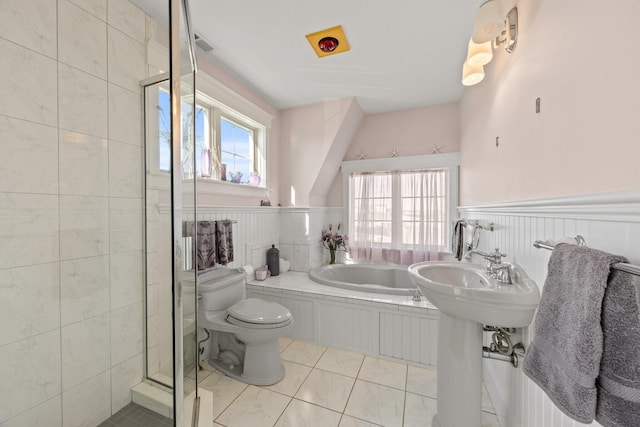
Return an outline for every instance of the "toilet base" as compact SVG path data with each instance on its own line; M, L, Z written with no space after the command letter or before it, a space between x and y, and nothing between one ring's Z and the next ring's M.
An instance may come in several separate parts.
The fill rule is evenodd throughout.
M211 358L208 360L215 368L230 377L242 382L255 385L272 385L278 383L285 376L285 369L280 360L279 344L278 340L253 344L246 344L244 364L231 366L217 359Z

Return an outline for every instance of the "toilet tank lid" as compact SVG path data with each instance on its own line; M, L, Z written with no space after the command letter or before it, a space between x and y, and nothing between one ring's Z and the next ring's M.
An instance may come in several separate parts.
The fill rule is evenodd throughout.
M222 267L199 273L198 278L198 292L203 293L210 292L234 285L240 282L244 282L246 278L246 274L243 270L237 269L230 269ZM194 287L194 274L186 274L183 278L184 285Z
M254 298L248 298L233 305L227 309L227 313L234 318L245 322L257 324L276 324L284 322L292 318L291 312L285 307L277 303Z

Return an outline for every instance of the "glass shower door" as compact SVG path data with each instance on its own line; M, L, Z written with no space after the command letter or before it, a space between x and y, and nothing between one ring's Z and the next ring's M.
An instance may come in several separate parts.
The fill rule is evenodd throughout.
M145 127L145 179L146 215L145 239L147 284L146 291L146 351L145 376L147 380L173 394L173 416L176 427L196 426L198 409L196 331L196 276L191 264L193 257L193 233L190 224L194 224L196 215L195 189L196 183L190 171L195 170L195 158L191 154L195 148L195 128L193 116L195 105L195 66L193 52L185 50L179 33L189 33L185 0L170 0L171 27L170 72L149 79L144 83ZM192 70L184 74L180 70Z

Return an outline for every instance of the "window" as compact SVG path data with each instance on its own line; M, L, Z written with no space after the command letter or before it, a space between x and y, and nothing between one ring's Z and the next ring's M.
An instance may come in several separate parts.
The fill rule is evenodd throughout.
M245 184L250 182L252 173L256 173L260 176L266 176L266 160L263 155L265 142L265 127L227 108L221 104L201 94L196 94L195 128L195 154L193 150L192 108L190 102L182 102L181 111L183 118L182 138L183 142L182 159L184 177L190 179L194 177ZM158 166L160 171L170 171L170 99L168 90L160 89L158 93L158 107L159 147ZM195 155L195 166L193 157Z
M346 161L342 163L344 205L348 207L345 217L352 258L362 260L406 264L439 258L441 253L449 250L450 234L450 219L457 205L457 195L459 155L454 153L432 155L351 161Z
M236 179L247 183L251 172L254 172L254 134L253 130L247 128L229 119L221 117L221 163L226 165L227 179Z
M359 246L369 243L389 249L421 245L444 249L447 241L448 205L448 169L434 169L387 172L368 172L350 174L350 196L351 202L349 228L352 245Z

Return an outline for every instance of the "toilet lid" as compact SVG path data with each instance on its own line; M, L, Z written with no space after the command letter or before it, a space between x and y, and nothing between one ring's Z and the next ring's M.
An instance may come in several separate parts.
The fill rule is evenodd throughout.
M248 298L233 305L226 310L228 314L227 319L230 323L236 323L234 320L239 321L238 323L251 324L256 326L261 325L273 327L283 326L291 322L292 316L290 311L285 307L279 304L255 298Z

